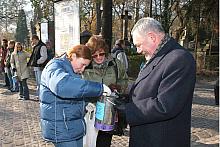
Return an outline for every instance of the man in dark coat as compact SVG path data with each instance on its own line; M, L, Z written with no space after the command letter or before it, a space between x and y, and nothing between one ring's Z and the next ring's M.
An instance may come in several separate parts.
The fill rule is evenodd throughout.
M129 103L125 105L120 105L116 107L121 111L124 110L127 121L130 126L130 134L129 147L190 147L191 110L192 106L192 101L196 77L196 68L194 59L190 52L189 52L181 46L172 38L167 33L166 35L161 25L157 20L148 17L141 19L137 22L132 30L133 41L137 48L137 52L145 55L146 61L131 89L129 94L131 99Z
M8 48L8 41L7 39L3 39L2 41L2 45L0 49L0 66L1 70L0 71L4 72L4 77L5 83L4 87L8 87L6 88L10 89L10 85L9 80L7 74L5 70L5 62L8 50L7 46Z

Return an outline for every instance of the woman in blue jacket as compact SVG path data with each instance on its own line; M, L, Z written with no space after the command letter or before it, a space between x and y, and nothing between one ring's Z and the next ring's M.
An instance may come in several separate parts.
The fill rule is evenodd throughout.
M40 113L42 134L44 139L52 142L57 147L82 147L83 139L82 139L86 132L85 133L86 128L84 119L85 109L85 103L91 99L101 96L104 91L109 95L111 94L111 90L106 86L100 83L91 81L85 80L81 78L81 74L84 70L86 66L90 63L92 58L89 48L84 45L77 45L71 49L65 54L58 58L54 58L47 64L42 73L41 79L40 92Z

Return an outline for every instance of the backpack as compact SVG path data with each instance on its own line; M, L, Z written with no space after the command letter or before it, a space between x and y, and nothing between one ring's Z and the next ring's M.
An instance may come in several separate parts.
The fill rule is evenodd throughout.
M113 50L112 48L111 54L113 58L117 58L117 55L122 52L124 52L124 50L120 48L114 48Z
M126 54L124 50L120 48L115 48L112 50L112 54L111 54L113 58L116 58L120 60L123 64L127 72L128 68L129 65L128 64L128 59ZM118 56L121 52L121 56L119 58Z

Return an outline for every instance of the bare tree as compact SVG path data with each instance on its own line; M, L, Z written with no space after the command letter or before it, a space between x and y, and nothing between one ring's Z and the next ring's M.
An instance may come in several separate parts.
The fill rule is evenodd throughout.
M108 45L110 50L109 49L109 53L111 49L112 37L112 0L103 0L103 16L102 31L101 33L104 38L106 41Z
M7 33L8 29L8 28L10 24L15 24L17 20L19 10L22 9L25 3L23 0L22 1L14 0L0 0L0 25L5 27L3 27Z

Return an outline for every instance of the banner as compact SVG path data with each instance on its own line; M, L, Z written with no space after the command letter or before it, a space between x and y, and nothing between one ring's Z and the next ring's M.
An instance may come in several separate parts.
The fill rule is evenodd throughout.
M57 2L54 4L55 16L55 51L56 55L60 55L67 51L67 50L80 43L80 25L79 6L79 0L62 0L64 1Z
M41 27L41 32L40 30L41 34L41 38L42 42L46 43L45 42L48 40L48 23L46 22L42 22L41 25L40 29Z

